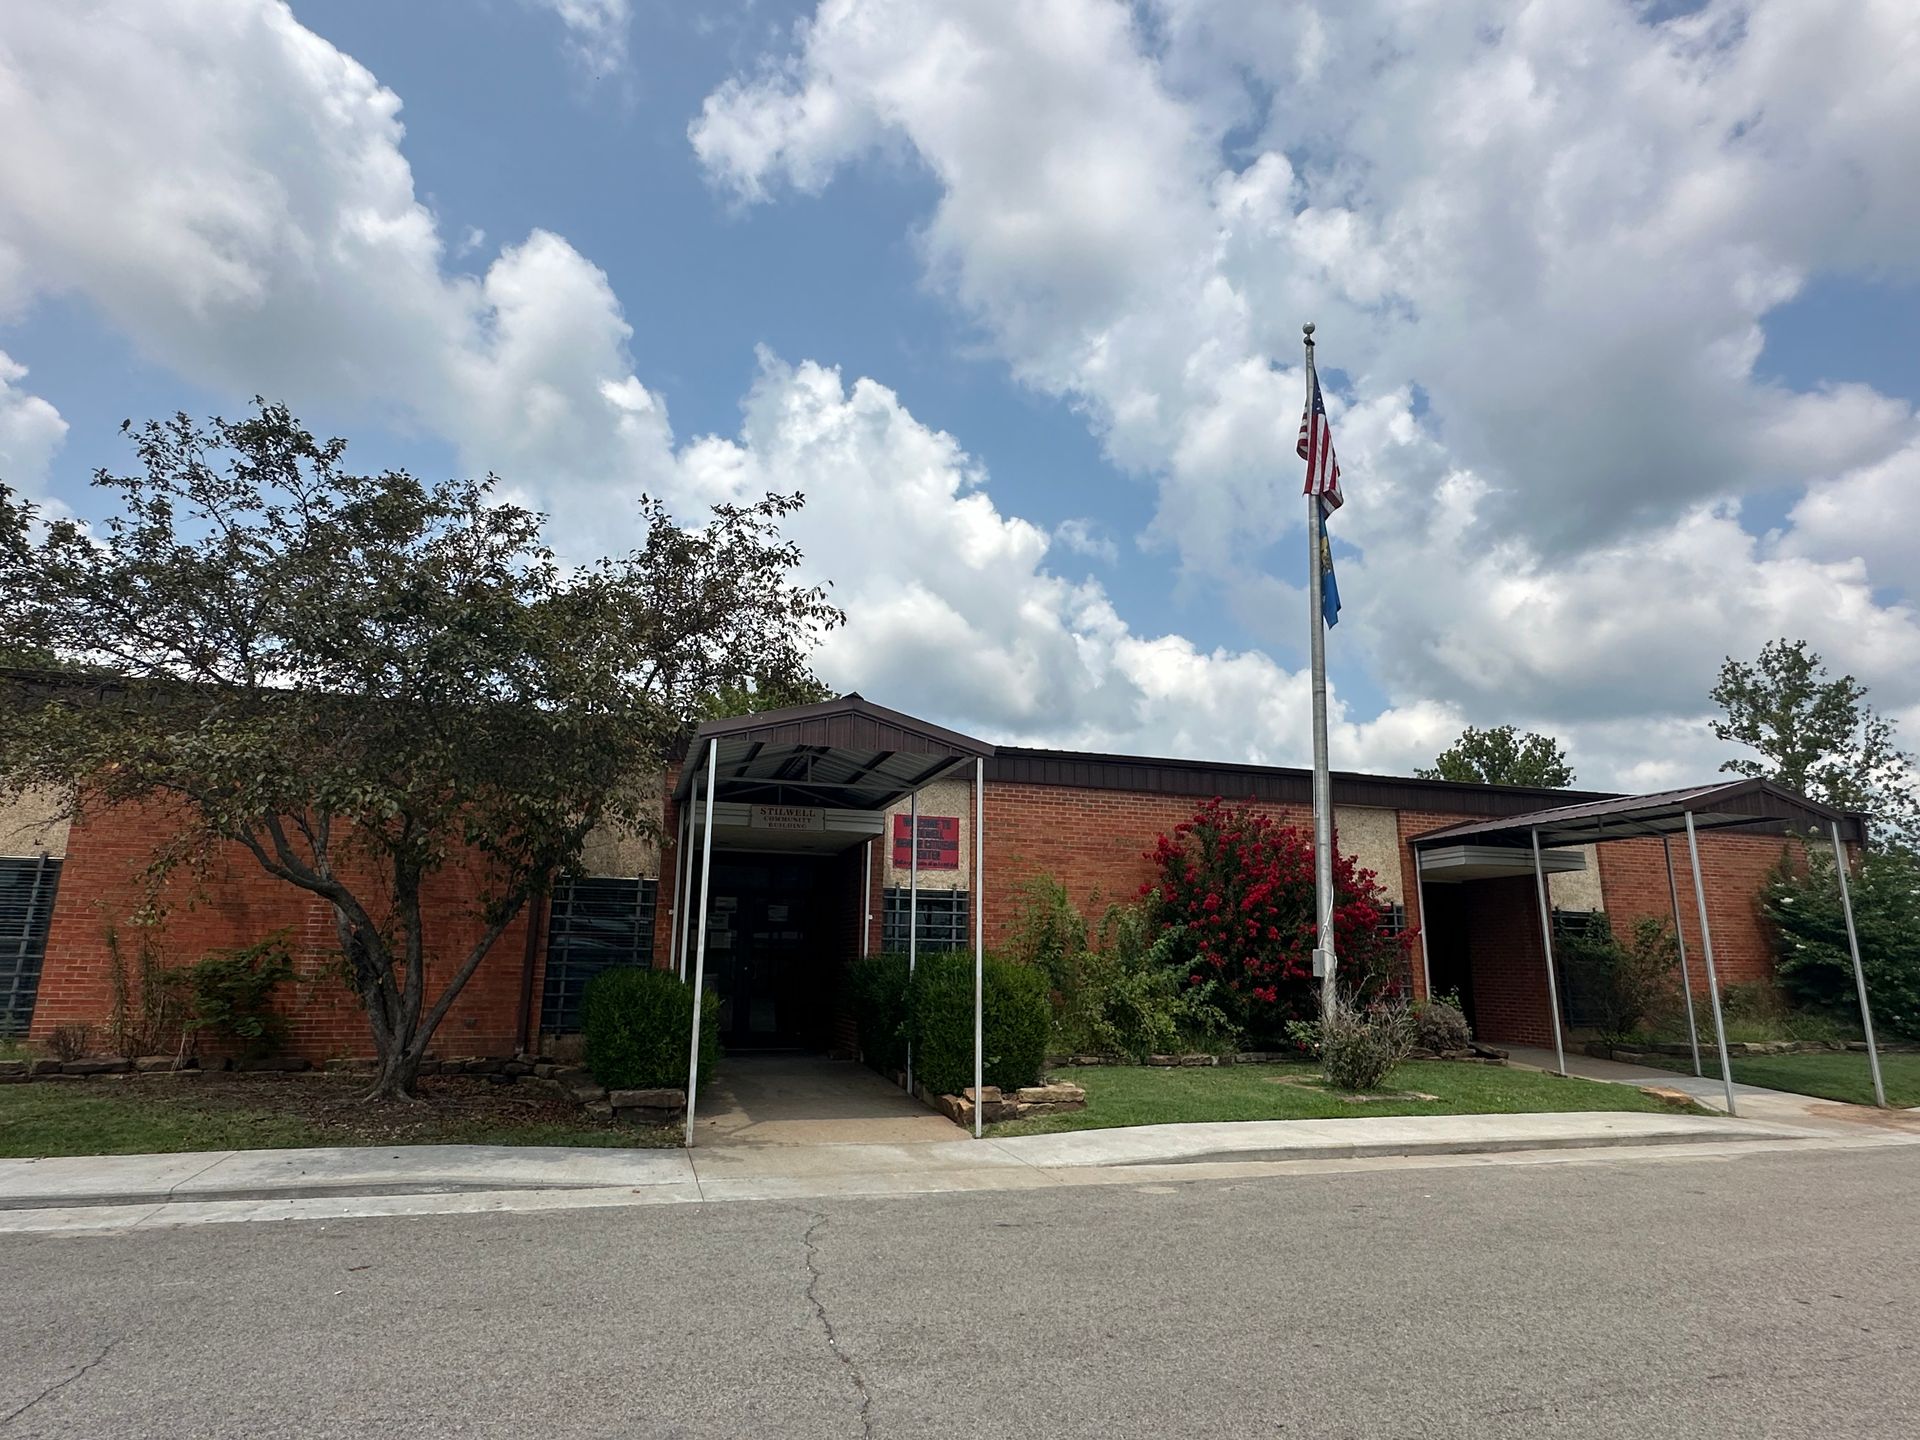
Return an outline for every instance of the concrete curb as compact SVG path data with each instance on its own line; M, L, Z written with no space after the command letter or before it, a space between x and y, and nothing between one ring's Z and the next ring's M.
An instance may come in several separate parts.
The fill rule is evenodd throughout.
M1749 1120L1620 1112L1565 1112L1533 1115L1371 1118L1160 1125L996 1139L878 1145L715 1146L694 1152L439 1146L0 1160L0 1212L345 1199L590 1192L719 1194L732 1190L807 1193L881 1175L905 1191L992 1188L1014 1179L1135 1168L1382 1159L1762 1141L1808 1141L1826 1138L1816 1131Z

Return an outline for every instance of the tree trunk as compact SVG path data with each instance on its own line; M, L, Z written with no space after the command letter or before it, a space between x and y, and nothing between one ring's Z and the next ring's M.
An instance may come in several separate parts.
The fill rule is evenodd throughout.
M362 1098L368 1101L393 1101L417 1104L416 1086L423 1055L411 1045L394 1045L389 1053L380 1054L374 1082ZM380 1044L383 1051L389 1047Z

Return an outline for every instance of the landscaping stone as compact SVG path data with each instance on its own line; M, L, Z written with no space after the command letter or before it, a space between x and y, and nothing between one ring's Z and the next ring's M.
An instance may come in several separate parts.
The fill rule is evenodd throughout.
M531 1075L534 1070L533 1063L517 1059L504 1062L501 1067L500 1073L516 1078Z
M1215 1065L1216 1057L1210 1054L1185 1054L1180 1057L1179 1064L1185 1067L1209 1067Z
M1081 1086L1068 1083L1052 1083L1037 1086L1023 1087L1014 1092L1017 1102L1023 1105L1074 1102L1084 1103L1085 1093Z
M0 1077L27 1077L30 1072L30 1063L25 1060L8 1060L0 1062Z
M584 1113L592 1118L611 1120L614 1116L613 1106L602 1100L586 1103L583 1107Z
M136 1058L133 1062L133 1069L139 1073L150 1073L170 1071L175 1068L175 1057L166 1055L151 1055Z
M1148 1067L1164 1068L1175 1068L1181 1064L1181 1058L1176 1055L1147 1055L1145 1062Z
M607 1093L604 1087L591 1084L575 1084L566 1087L569 1094L575 1101L591 1109L594 1104L606 1101Z
M551 1062L543 1061L534 1064L531 1071L535 1077L545 1080L554 1078L560 1067Z
M97 1057L63 1062L59 1073L70 1076L87 1076L129 1073L132 1069L132 1063L124 1058L101 1058Z
M1663 1086L1646 1086L1640 1087L1640 1093L1669 1103L1682 1104L1692 1104L1692 1097L1686 1092L1675 1088Z
M616 1111L633 1108L669 1109L674 1108L684 1109L686 1096L682 1088L651 1088L617 1089L607 1092L606 1098Z
M50 1058L43 1058L29 1062L29 1074L38 1077L60 1073L61 1062Z

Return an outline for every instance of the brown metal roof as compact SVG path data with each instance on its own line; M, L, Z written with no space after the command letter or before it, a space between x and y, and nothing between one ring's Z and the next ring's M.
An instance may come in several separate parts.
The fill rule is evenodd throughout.
M1308 769L1001 746L985 764L988 779L997 783L1059 786L1310 806L1312 775ZM1335 771L1330 778L1336 805L1493 816L1516 815L1570 800L1593 801L1614 798L1612 793L1469 783Z
M1675 790L1554 807L1497 820L1467 822L1427 832L1409 840L1416 849L1467 842L1485 846L1530 847L1536 833L1542 846L1567 846L1683 831L1690 813L1696 830L1738 828L1779 830L1790 827L1823 829L1838 822L1844 839L1859 841L1866 837L1862 817L1848 815L1762 779L1744 779Z
M701 725L688 748L674 792L677 801L690 795L695 775L704 773L709 740L717 747L716 799L735 801L879 810L971 759L992 756L992 745L850 695L829 701L716 720Z

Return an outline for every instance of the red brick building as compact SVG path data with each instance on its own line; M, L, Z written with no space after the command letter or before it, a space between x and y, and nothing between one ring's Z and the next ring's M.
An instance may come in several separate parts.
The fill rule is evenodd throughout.
M1307 770L991 746L850 696L822 705L716 722L699 731L679 772L663 777L660 836L597 836L583 869L506 931L456 1003L434 1043L440 1055L511 1055L575 1028L580 987L597 970L621 963L692 968L700 929L680 922L696 910L709 764L715 776L705 964L728 1046L830 1048L845 1041L837 981L850 956L905 944L910 908L923 945L971 944L976 904L988 949L1006 937L1027 879L1053 875L1087 911L1133 895L1149 876L1148 848L1213 796L1310 828L1310 775ZM1540 905L1530 850L1418 838L1607 797L1569 792L1337 773L1332 782L1338 845L1376 873L1392 907L1389 924L1419 930L1413 986L1460 993L1484 1038L1540 1045L1552 1037ZM27 803L0 812L0 1026L42 1038L60 1024L105 1024L113 1001L111 933L129 955L153 892L145 874L155 852L176 832L176 816L121 807L49 822ZM325 904L265 874L238 848L163 886L165 920L147 932L165 960L180 961L284 931L302 977L283 992L293 1052L315 1060L369 1053L367 1026L338 975L332 918ZM1542 858L1554 926L1565 929L1605 910L1622 933L1638 915L1672 916L1673 897L1660 838L1550 848ZM1721 985L1768 980L1772 968L1754 897L1789 840L1777 833L1703 833L1699 840ZM476 931L471 879L456 868L435 877L429 899L432 934L450 956ZM1700 940L1683 843L1679 848L1682 935L1695 956ZM1563 1018L1578 1026L1577 995L1561 994ZM1858 819L1846 820L1847 839L1862 839Z

